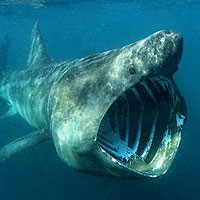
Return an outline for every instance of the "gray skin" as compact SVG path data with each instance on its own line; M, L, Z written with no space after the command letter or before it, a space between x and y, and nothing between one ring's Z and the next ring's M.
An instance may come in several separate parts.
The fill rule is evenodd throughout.
M101 122L107 111L114 101L126 91L138 83L151 77L163 76L171 78L173 74L177 71L177 67L181 57L183 41L181 35L170 31L160 31L153 34L144 39L121 48L94 55L79 59L57 63L53 61L47 56L44 44L37 23L36 23L33 29L31 39L31 48L26 69L8 74L1 79L0 86L0 96L10 104L10 109L4 117L10 116L16 113L20 115L32 126L39 130L44 130L47 139L52 138L57 152L59 156L66 164L75 169L86 173L127 178L133 178L139 176L157 177L165 173L169 167L176 153L180 139L180 131L177 127L173 129L174 133L173 137L165 149L161 145L158 156L160 155L151 166L145 163L139 158L126 165L111 156L96 143ZM26 148L27 144L21 144L19 151L16 150L17 146L12 143L6 147L10 151L5 154L5 147L0 152L0 159L2 162L13 156L12 147L18 152ZM183 104L183 100L179 93L174 86L172 93L178 94L175 104ZM23 141L27 139L30 147L31 142L35 143L27 135L27 138L22 138ZM159 162L163 157L163 151L165 151L165 161ZM45 140L43 136L37 143Z

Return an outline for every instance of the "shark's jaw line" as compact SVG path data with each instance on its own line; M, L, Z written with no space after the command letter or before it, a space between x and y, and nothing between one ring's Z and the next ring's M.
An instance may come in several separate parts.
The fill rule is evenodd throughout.
M119 97L115 100L106 113L100 125L97 137L96 142L103 153L110 157L111 161L117 163L119 165L144 176L155 177L159 176L165 173L169 168L178 148L181 137L180 129L181 130L186 118L184 114L184 107L177 107L177 103L181 101L177 92L173 81L163 76L156 76L158 77L149 78L140 82L126 91Z

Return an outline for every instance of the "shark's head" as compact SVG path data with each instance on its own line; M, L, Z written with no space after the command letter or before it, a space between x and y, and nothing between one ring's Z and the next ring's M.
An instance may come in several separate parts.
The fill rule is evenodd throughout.
M169 168L178 148L181 137L181 131L185 122L186 116L186 108L183 97L180 94L171 76L177 71L179 62L181 58L183 45L183 40L181 35L170 31L160 31L142 40L119 49L110 51L104 53L73 61L70 65L73 65L57 82L52 89L51 94L53 98L50 103L51 111L51 128L54 141L57 151L62 160L72 167L79 170L89 173L101 175L107 175L130 178L128 177L143 176L156 177L165 173Z

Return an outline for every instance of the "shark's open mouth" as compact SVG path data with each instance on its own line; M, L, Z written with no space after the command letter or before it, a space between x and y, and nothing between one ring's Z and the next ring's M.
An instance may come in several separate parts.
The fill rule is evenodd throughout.
M180 132L185 122L186 117L184 101L177 90L173 81L163 76L156 77L144 80L125 92L111 105L103 119L99 128L99 132L97 138L97 143L104 153L108 154L113 161L124 167L146 176L158 176L165 173L169 167L175 155L180 142L181 134Z

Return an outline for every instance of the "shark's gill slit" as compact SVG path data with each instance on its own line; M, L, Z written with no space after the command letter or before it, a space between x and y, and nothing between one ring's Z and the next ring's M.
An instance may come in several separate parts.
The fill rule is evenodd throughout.
M162 77L155 77L150 79L150 78L139 83L125 92L111 105L103 119L99 128L99 132L97 138L98 145L109 154L120 162L126 162L137 157L143 160L147 164L152 162L163 140L168 129L171 114L170 101L170 84L167 80L167 78L162 79Z

